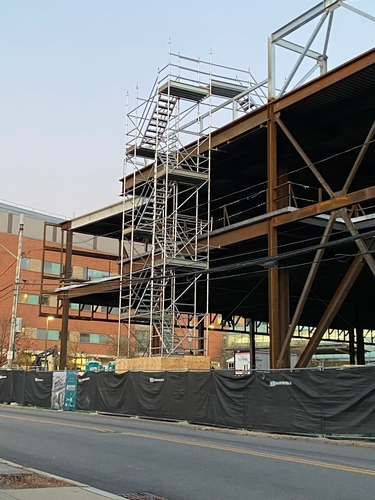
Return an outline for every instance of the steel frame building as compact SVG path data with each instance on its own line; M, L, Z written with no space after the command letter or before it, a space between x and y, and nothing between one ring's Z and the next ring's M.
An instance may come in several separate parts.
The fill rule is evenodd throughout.
M172 55L170 64L160 72L151 95L128 113L127 140L122 203L63 225L65 268L59 292L63 318L62 351L69 318L67 303L72 300L121 307L121 318L131 332L131 323L147 324L151 332L148 355L170 356L181 352L186 346L198 354L206 351L207 312L222 314L225 322L232 322L235 315L269 323L271 368L288 367L290 343L295 331L305 325L314 330L296 366L305 368L326 331L331 327L347 331L351 344L357 343L358 362L363 361L363 330L375 328L372 293L375 262L372 256L375 216L374 206L375 104L373 93L375 74L375 49L371 50L327 73L327 50L334 10L341 6L375 20L340 0L326 0L269 37L269 66L268 99L264 99L265 81L257 83L251 77L235 78L230 67L218 74L213 64ZM94 283L72 284L69 269L72 232L111 236L119 240L119 276ZM277 91L275 68L275 45L298 53L298 59L281 89ZM318 24L304 47L288 41L286 35L318 17ZM305 57L314 60L322 75L307 82L314 71L310 70L301 78L298 71ZM323 51L312 50L312 43L326 21L327 27ZM222 127L218 113L231 119ZM297 77L296 89L288 90Z

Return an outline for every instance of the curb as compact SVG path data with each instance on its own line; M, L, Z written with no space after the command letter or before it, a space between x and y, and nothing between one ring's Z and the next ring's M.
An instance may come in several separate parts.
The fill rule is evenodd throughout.
M125 497L120 497L117 495L90 486L84 483L82 483L60 476L52 474L32 468L22 466L18 464L0 458L0 463L16 468L28 471L39 475L66 482L69 485L78 487L84 490L95 494L99 494L102 496L112 500L117 500L121 498L127 498Z

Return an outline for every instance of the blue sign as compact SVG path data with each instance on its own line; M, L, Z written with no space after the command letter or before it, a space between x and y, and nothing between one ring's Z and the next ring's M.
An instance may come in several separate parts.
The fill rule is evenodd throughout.
M66 374L65 396L64 401L64 410L69 411L69 410L73 411L76 410L76 406L77 384L77 371L67 371Z

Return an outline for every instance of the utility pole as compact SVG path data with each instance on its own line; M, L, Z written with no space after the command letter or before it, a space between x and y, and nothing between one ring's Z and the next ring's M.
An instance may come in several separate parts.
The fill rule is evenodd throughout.
M20 214L18 246L17 259L15 281L14 290L12 311L11 322L11 326L9 340L9 347L7 355L7 369L12 369L13 365L15 346L14 344L16 327L17 315L18 297L19 293L20 277L21 264L22 252L22 243L24 224L24 215Z

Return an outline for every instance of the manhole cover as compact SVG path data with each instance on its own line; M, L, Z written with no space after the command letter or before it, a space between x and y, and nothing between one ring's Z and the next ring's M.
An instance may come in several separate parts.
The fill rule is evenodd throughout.
M155 495L145 492L138 492L134 493L130 493L121 495L118 496L126 498L130 500L166 500L165 498Z

